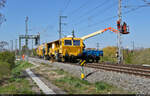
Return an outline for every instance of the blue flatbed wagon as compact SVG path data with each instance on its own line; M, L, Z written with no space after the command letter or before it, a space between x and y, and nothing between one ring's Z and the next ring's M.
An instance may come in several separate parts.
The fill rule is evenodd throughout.
M95 62L99 62L101 56L103 56L103 51L101 50L84 50L83 53L83 58L85 58L87 62L91 62L89 63Z

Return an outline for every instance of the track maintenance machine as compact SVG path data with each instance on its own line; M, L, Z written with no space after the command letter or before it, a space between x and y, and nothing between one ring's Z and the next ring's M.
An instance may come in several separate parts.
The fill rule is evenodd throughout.
M85 40L91 37L95 36L104 32L108 30L112 31L116 33L118 32L118 30L111 28L113 27L108 27L108 28L98 31L82 37L80 38L72 37L74 36L65 37L55 41L42 44L43 45L38 46L37 51L37 55L41 57L44 57L44 59L55 59L55 60L64 62L67 61L72 62L77 60L78 59L84 58L83 57L83 51L85 47L84 43L82 42Z
M83 40L80 38L76 38L69 36L71 37L66 37L62 38L59 40L58 40L51 42L45 43L43 47L45 51L44 53L40 52L43 50L42 49L40 45L37 49L39 49L42 50L38 52L37 54L40 56L42 55L45 59L56 59L58 61L63 61L61 62L68 61L73 61L81 57L82 55L83 47L84 49Z

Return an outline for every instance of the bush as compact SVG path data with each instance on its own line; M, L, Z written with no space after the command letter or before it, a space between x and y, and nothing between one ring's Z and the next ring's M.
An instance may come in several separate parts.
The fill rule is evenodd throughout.
M97 91L98 91L102 90L100 91L105 90L112 88L112 86L106 83L101 81L102 82L96 82L95 85Z
M131 64L133 59L134 54L132 53L134 52L128 49L124 49L123 52L124 65L125 64Z
M11 71L10 68L10 64L9 64L6 62L0 62L0 79L1 79L5 76L9 75Z
M135 64L150 64L150 48L146 48L141 50L136 50L135 49L134 54L132 58L132 62L130 63Z
M3 79L3 77L8 76L13 68L15 67L15 54L13 52L9 52L7 51L5 52L1 52L0 55L0 79Z
M104 62L107 61L112 62L116 62L117 58L116 57L117 47L113 46L110 46L103 48L104 55L102 59Z
M15 54L16 53L7 51L5 52L1 52L0 55L0 61L3 62L8 62L6 63L10 64L10 69L14 68L15 66Z

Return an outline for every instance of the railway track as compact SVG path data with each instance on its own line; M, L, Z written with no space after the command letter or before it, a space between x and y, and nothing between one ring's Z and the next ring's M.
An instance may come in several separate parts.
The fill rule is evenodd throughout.
M89 63L84 66L86 67L98 69L101 69L109 71L113 71L121 73L125 73L129 74L143 77L150 78L150 67L145 67L137 65L138 66L133 65L135 66L130 65L114 64L100 63ZM63 64L69 64L73 65L80 66L79 64L75 63L70 63L67 62Z
M143 77L150 78L150 67L144 67L139 65L135 66L134 64L134 66L130 65L124 65L120 64L122 65L117 64L113 64L101 63L88 63L90 64L86 64L85 67L93 68L97 69L101 69L109 71L113 71L121 73L125 73L133 75L135 75ZM66 64L70 64L79 66L79 63L78 65L74 63L64 63Z
M139 67L135 68L137 67L133 67L129 66L131 67L119 66L113 65L107 64L109 65L103 64L89 64L85 66L87 67L99 69L103 69L109 71L113 71L123 73L131 74L145 77L150 78L150 69L146 68L146 69L142 67L141 68Z

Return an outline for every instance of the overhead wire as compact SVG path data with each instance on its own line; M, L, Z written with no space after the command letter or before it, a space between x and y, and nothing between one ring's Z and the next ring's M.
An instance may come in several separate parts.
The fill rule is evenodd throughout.
M87 5L89 1L92 1L90 0L87 1L82 4L81 5L81 6L69 13L70 15L70 16L74 14L82 8L86 6Z
M89 10L83 14L78 17L80 19L90 13L94 12L97 8L101 7L106 4L107 4L107 0L105 0L105 1L101 3L95 7L90 10ZM73 21L74 21L74 20L73 19Z
M65 11L65 9L66 11L68 7L71 1L72 0L68 0L67 4L66 2L66 7L65 5L63 12L62 10L62 15Z
M105 8L106 9L108 10L101 9L100 11L97 12L100 13L106 12L113 7L113 5L116 5L118 3L114 2L113 3ZM97 14L92 14L94 15L91 15L88 17L79 21L80 22L78 22L73 25L77 25L85 22L82 22L88 19L88 18L92 18L100 15L102 14L95 15Z
M86 26L88 28L93 27L95 25L103 23L112 19L117 18L118 15L114 15L114 16L109 17L103 20L97 22L93 24ZM143 7L148 7L146 6L139 6L135 8L133 8L131 9L123 13L123 14L127 14L137 10ZM82 29L84 28L86 27L82 27Z
M145 2L145 3L150 5L150 1L145 0L141 0L144 2Z

